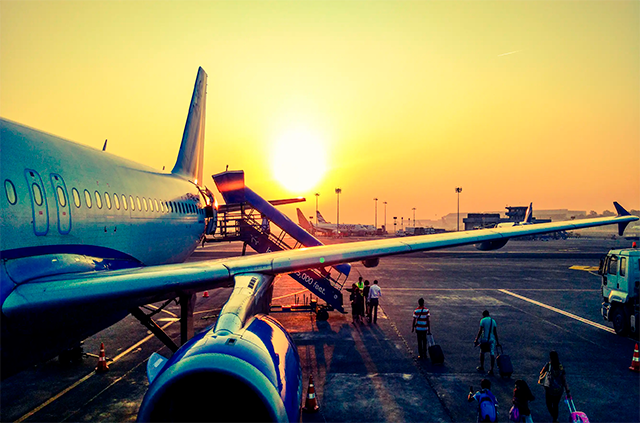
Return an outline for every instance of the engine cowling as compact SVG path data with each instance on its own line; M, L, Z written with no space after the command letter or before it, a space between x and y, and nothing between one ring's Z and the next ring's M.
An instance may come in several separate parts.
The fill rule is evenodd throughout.
M154 378L140 408L138 421L300 421L300 406L303 392L300 362L296 347L284 328L274 319L263 314L258 314L249 320L243 329L236 333L208 331L195 337L177 351L164 365Z
M475 245L475 246L478 250L485 251L497 250L505 246L508 241L508 238L502 238L504 239L500 239L488 241L484 241Z

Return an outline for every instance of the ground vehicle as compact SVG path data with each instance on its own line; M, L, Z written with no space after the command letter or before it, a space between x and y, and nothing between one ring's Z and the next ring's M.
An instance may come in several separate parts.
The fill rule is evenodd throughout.
M602 314L605 320L611 321L617 334L622 335L632 334L637 338L639 331L639 298L640 264L640 249L631 248L629 249L611 250L600 263L598 273L602 278L601 284L603 301L602 306Z

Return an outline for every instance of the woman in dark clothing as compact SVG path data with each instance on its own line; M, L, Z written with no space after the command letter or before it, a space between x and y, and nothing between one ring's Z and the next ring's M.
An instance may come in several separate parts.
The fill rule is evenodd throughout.
M352 315L353 323L355 324L357 320L357 318L359 314L358 308L356 300L356 292L359 291L355 283L353 283L351 288L346 290L350 292L350 298L352 311Z
M356 288L355 295L355 307L357 315L357 320L359 323L363 323L364 309L364 298L360 289Z
M518 419L513 421L528 423L533 423L529 406L529 401L535 400L535 398L526 382L523 380L516 380L514 389L513 394L513 398L512 402L514 406L518 409L519 413Z
M554 422L558 422L559 408L559 404L563 393L566 389L566 396L570 398L570 391L566 379L566 374L562 365L559 361L559 357L557 351L551 351L549 355L550 360L543 368L540 373L538 383L544 386L546 403L548 409Z

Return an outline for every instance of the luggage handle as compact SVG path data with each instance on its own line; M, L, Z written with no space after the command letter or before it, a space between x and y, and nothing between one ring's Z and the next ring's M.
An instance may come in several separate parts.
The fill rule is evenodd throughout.
M498 353L497 355L499 356L503 354L503 349L502 345L498 345L496 346L496 350Z
M572 397L566 397L565 402L567 405L571 414L577 411L574 403Z
M430 347L436 344L433 336L430 332L428 335L427 333L427 346Z

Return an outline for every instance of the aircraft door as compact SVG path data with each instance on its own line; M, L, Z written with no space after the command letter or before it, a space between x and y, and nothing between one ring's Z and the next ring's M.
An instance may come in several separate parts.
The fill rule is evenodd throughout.
M55 196L57 208L58 226L58 230L60 234L65 235L69 233L71 229L71 220L69 198L65 183L61 176L57 174L51 174L50 176L53 189Z
M40 236L46 235L48 231L49 220L46 197L44 185L40 176L35 170L25 169L25 175L29 191L32 206L33 218L33 226L35 235Z

